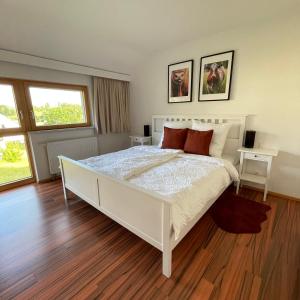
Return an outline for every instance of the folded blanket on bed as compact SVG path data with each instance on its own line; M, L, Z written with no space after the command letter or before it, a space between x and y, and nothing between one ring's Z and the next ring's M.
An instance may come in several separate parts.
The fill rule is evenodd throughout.
M135 176L137 176L150 169L156 166L158 166L176 157L179 153L183 153L181 150L165 149L161 149L156 147L142 146L132 147L132 148L120 151L86 159L81 161L83 163L95 169L100 172L121 180L127 180Z
M116 161L114 164L98 169L102 172L115 178L126 180L139 175L148 170L156 166L158 166L176 157L178 153L158 153L154 154L148 154L141 157L127 158Z

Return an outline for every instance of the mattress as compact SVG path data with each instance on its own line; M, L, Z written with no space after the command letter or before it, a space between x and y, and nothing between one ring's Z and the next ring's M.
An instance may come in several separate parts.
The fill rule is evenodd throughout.
M187 154L180 150L161 149L156 146L137 146L128 149L82 160L80 162L100 172L115 178L127 181L136 186L143 189L160 195L167 201L171 203L171 219L176 240L179 235L186 224L203 211L203 215L213 203L218 195L233 181L238 180L238 173L232 162L228 160L199 155Z

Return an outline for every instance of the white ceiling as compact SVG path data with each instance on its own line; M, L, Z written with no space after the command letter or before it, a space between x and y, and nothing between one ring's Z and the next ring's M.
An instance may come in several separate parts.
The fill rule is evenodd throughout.
M154 52L203 36L254 23L263 22L273 18L282 16L294 11L299 5L299 0L217 0L213 1L195 0L71 0L0 0L0 48L28 53L41 56L118 71L128 72L131 65Z

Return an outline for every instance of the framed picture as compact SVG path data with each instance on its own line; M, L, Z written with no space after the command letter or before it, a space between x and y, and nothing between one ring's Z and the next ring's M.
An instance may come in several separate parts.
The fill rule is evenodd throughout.
M169 65L168 66L168 103L173 103L192 102L192 88L193 66L193 60L185 61Z
M230 98L231 81L234 53L234 51L230 51L207 56L201 58L200 66L199 89L199 94L198 101L212 101L229 100Z

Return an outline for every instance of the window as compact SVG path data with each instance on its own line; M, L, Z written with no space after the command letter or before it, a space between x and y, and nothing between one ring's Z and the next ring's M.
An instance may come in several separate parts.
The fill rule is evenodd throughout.
M16 79L0 78L0 191L27 183L35 181L35 175L32 163L32 155L28 143L28 131L64 128L90 126L90 112L88 102L88 94L86 86L59 84L20 80Z
M32 172L27 146L26 139L24 135L15 135L11 136L6 136L0 137L0 192L3 186L11 184L17 182L21 181L32 182L33 173Z
M23 184L33 182L35 179L32 166L31 153L27 147L28 143L26 121L27 120L24 114L25 101L21 94L22 84L20 81L7 79L0 79L0 191L4 190L11 187L15 187Z
M25 84L28 105L30 110L30 116L32 129L49 129L56 128L77 127L90 125L89 111L87 103L87 89L83 86L73 86L53 84L42 84L30 82Z
M14 88L12 84L4 83L0 83L0 129L9 129L18 128L20 127L20 123L18 113L14 91Z

